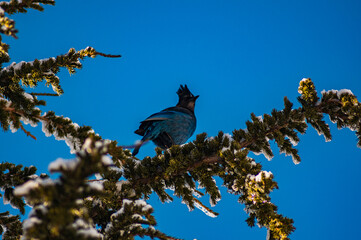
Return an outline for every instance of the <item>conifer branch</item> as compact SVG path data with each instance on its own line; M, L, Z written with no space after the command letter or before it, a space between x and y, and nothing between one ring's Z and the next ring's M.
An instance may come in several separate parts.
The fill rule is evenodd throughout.
M4 14L0 12L0 24L1 28L0 29L0 33L10 36L14 37L16 39L18 38L16 34L17 34L18 30L16 29L15 28L15 21L5 16L4 15Z
M268 228L272 235L284 239L294 230L293 221L281 215L276 212L277 207L270 202L269 193L278 185L263 172L258 164L254 164L245 158L248 151L261 152L268 155L273 156L272 152L267 152L269 147L268 143L271 139L276 141L282 151L293 155L298 163L299 157L296 150L292 148L289 139L298 142L298 138L295 130L303 134L307 127L305 120L309 121L313 126L326 135L329 135L327 125L321 121L323 114L327 113L335 117L345 125L350 119L348 112L355 117L351 125L359 126L358 111L352 108L360 106L348 94L349 100L340 101L335 99L324 100L316 104L315 97L309 98L314 102L311 104L300 98L303 107L292 110L292 105L285 97L285 109L281 111L272 110L272 115L265 114L262 118L251 115L252 121L246 122L247 130L234 130L232 140L220 133L214 140L207 139L205 134L198 135L196 140L181 147L175 146L153 158L146 158L138 164L130 155L125 154L121 148L113 146L109 151L114 161L120 161L124 176L130 183L135 192L146 197L151 191L155 191L163 202L172 198L163 190L168 186L176 187L175 194L183 199L190 208L197 205L214 215L215 213L192 195L195 186L194 182L198 181L203 185L214 204L219 196L218 189L212 181L212 176L219 176L224 179L227 188L240 196L240 200L249 210L250 218L246 221L251 227L256 219L260 225ZM64 122L59 122L54 114L43 116L33 116L49 123L59 124L59 129L64 128L63 133L76 137L73 133L64 127ZM26 115L25 111L16 109L9 106L2 109L21 115ZM238 168L239 164L245 164L249 167ZM127 173L133 172L133 176ZM333 106L330 110L329 104ZM343 108L342 112L338 111Z
M11 112L15 114L19 115L23 117L27 117L29 115L24 111L16 109L13 107L3 107L5 108L1 108L5 111ZM50 120L46 118L46 117L38 115L34 115L36 116L31 116L39 120L44 121L48 121ZM59 128L63 127L59 125Z
M5 16L5 12L10 15L16 13L22 13L27 12L26 8L30 8L35 9L41 11L43 11L43 7L39 4L46 4L53 5L55 4L54 0L11 0L10 2L6 2L4 1L0 2L0 33L10 36L14 37L15 39L19 38L16 35L18 31L19 30L15 29L15 21Z
M18 208L21 214L25 214L25 205L24 200L20 198L15 196L13 192L14 188L15 187L24 183L31 179L38 177L35 174L37 169L33 166L23 168L23 166L5 162L6 163L0 163L0 190L4 192L4 204L9 203L14 207Z
M42 117L39 110L34 113L28 113L23 110L19 110L12 107L3 107L2 109L0 104L0 116L2 110L7 111L11 113L10 115L14 122L18 123L14 127L20 128L29 136L30 136L36 140L35 136L31 135L31 133L25 130L19 120L23 120L30 121L35 126L39 120L43 125L42 131L48 136L54 135L57 140L65 140L66 144L70 147L71 153L75 153L79 149L86 138L93 134L94 131L88 126L84 126L80 127L69 119L62 116L56 116L53 111L46 112ZM100 140L100 137L93 136L98 140ZM17 116L16 121L15 120L15 116Z
M324 114L330 115L331 120L335 118L339 126L347 126L360 132L360 105L353 95L344 91L334 95L332 99L323 98L321 102L317 102L319 98L311 91L307 90L307 97L303 96L299 100L303 106L297 109L292 109L292 104L285 97L285 109L281 111L272 110L272 116L265 114L263 119L252 115L253 122L247 122L247 130L235 130L231 145L232 151L241 151L246 148L248 151L261 152L269 156L273 156L268 144L269 140L275 140L281 151L292 155L295 163L299 163L300 159L296 149L292 148L290 140L296 143L299 141L295 130L303 134L307 130L306 120L320 133L325 135L326 140L331 138L328 125L322 119ZM221 151L216 151L212 154L198 153L197 146L202 146L202 149L210 149L211 141L198 140L198 135L197 140L180 148L176 146L164 152L164 157L170 163L175 160L179 166L173 169L172 164L152 170L151 174L145 174L146 178L142 177L132 177L130 181L134 189L143 188L147 185L154 189L160 188L155 182L163 178L165 182L179 181L179 179L192 177L195 181L199 180L199 173L209 168L214 169L213 176L221 173L222 178L230 178L230 172L226 171L228 175L223 175L224 169L233 169L235 165L228 162L234 158L233 152ZM249 226L254 225L255 218L263 226L267 227L273 236L280 239L288 239L288 235L294 230L292 219L284 217L276 212L277 207L271 203L268 195L272 189L277 187L276 183L271 180L264 179L270 182L262 186L252 180L247 183L256 185L243 186L242 177L249 176L250 172L245 172L226 184L228 188L237 192L243 188L240 199L250 210ZM260 180L260 170L256 167L253 177ZM193 161L185 160L190 156L204 156L199 161L199 157L193 158ZM186 192L180 197L187 198ZM233 186L236 180L240 185ZM185 153L181 153L183 149L188 149ZM156 190L161 196L163 192ZM163 155L157 155L158 160ZM144 163L151 169L149 163ZM211 196L215 193L209 192ZM142 163L147 160L143 159Z
M24 13L28 12L26 8L36 9L35 10L43 11L45 9L39 4L50 5L55 5L55 1L53 0L11 0L10 2L6 2L4 1L0 2L0 8L1 8L7 13L11 15L11 14L18 13Z
M29 87L35 87L40 82L46 80L46 86L52 85L54 91L60 96L63 92L63 91L60 85L60 80L56 75L60 70L61 67L66 67L71 74L75 73L75 69L81 69L82 65L79 60L83 60L85 57L89 57L93 58L99 55L110 57L120 57L120 55L116 55L104 54L96 52L94 48L90 47L85 48L85 49L78 51L72 48L69 50L67 54L57 56L56 58L50 58L39 60L35 59L34 61L28 62L13 63L0 71L0 87L4 87L3 95L13 101L12 96L13 89L22 89L19 83Z
M175 172L171 175L169 176L168 174L167 178L175 177L183 175L188 172L191 172L202 166L207 167L211 165L216 163L221 164L224 162L224 158L220 157L218 153L210 156L204 157L202 160L191 163L187 166L183 168L179 169L180 170ZM156 178L163 174L167 170L165 169L164 168L162 172L160 169L154 177L144 178L135 179L133 182L133 186L139 186L153 182ZM259 138L254 138L247 141L241 141L239 144L239 149L243 149L248 147L255 143L258 139ZM267 134L272 134L275 132L285 128L289 125L288 124L284 124L281 126L277 126L267 131Z
M9 62L10 58L8 53L9 47L9 45L2 42L2 38L0 35L0 68L1 68L3 63L8 62ZM1 14L0 17L1 19Z
M20 239L21 233L22 233L21 228L22 227L21 224L19 216L15 216L11 215L7 210L6 212L0 213L0 234L2 235L2 239Z

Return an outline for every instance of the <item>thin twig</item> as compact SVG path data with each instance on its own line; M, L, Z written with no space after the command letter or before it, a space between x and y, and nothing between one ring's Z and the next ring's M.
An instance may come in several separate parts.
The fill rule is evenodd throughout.
M208 211L217 216L218 215L220 214L216 212L215 212L203 204L202 202L195 198L192 199Z
M37 140L35 136L33 135L28 131L24 128L22 124L20 124L20 127L23 132L28 136L29 136L35 140Z
M30 132L25 129L22 123L20 123L20 127L23 132L28 136L29 136L35 140L37 140L35 136L30 133ZM13 123L15 120L15 116L14 118L13 114L10 114L11 119L12 117Z
M60 96L58 94L54 93L30 93L31 95L38 96Z
M204 193L199 191L200 190L194 189L192 190L201 196L204 196Z
M88 179L87 182L99 182L104 181L104 179Z
M105 57L114 58L118 58L123 56L120 55L116 55L106 54L98 52L95 52L95 54Z

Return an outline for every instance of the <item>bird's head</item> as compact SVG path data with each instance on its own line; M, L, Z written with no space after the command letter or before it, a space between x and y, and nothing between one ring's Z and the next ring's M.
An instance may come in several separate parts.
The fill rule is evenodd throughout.
M194 112L195 102L199 95L198 96L194 96L189 90L187 86L188 85L180 85L180 87L177 92L179 99L178 104L175 106L186 108Z

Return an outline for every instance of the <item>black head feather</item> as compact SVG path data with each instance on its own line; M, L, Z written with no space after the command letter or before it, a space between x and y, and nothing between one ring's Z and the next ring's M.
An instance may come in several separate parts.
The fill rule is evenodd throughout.
M194 96L190 91L187 86L188 85L180 85L180 87L177 92L177 93L179 97L179 101L177 105L177 106L186 108L192 111L194 111L195 102L196 100L199 96Z
M180 85L180 87L177 92L177 93L179 97L179 98L188 97L194 97L192 93L189 90L187 86L188 85Z

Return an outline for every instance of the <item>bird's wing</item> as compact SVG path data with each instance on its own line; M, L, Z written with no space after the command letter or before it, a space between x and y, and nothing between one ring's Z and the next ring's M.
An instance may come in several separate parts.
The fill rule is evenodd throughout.
M167 110L163 110L163 111L156 113L150 116L146 119L141 122L141 123L153 121L163 121L172 118L176 113L175 111Z
M154 114L153 114L143 121L142 121L140 126L139 129L138 129L134 132L139 135L144 136L145 133L148 127L151 126L152 123L158 121L163 121L172 118L176 112L171 109L166 109L162 111Z

